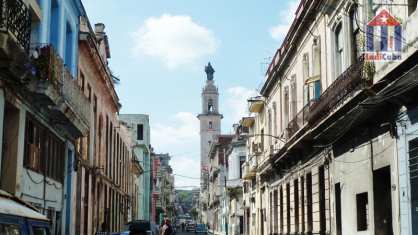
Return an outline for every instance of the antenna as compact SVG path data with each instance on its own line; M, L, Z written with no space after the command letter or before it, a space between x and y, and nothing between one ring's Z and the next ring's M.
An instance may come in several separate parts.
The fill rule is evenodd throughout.
M262 62L260 62L260 73L263 77L264 76L267 70L269 65L270 65L272 58L270 55L269 57L267 57L263 58Z

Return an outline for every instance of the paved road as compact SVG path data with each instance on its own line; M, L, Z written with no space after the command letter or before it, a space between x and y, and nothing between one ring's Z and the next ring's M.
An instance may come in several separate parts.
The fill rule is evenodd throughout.
M196 233L192 233L182 232L177 232L176 235L196 235ZM204 235L201 233L199 233L199 235Z

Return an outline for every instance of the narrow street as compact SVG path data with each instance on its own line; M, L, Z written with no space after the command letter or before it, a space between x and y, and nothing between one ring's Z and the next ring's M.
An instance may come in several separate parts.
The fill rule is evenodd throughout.
M212 1L160 0L149 1L127 0L0 0L0 235L21 234L66 235L123 235L130 234L173 235L175 228L190 231L209 231L204 233L178 231L176 235L286 235L303 234L354 235L370 234L387 235L418 235L418 0L322 0Z

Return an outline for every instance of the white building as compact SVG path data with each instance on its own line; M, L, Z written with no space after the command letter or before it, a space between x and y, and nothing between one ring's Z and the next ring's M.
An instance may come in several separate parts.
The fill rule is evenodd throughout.
M304 1L300 2L293 23L270 65L260 97L249 99L249 109L255 116L242 118L241 124L250 128L250 137L247 142L247 159L243 166L244 185L245 235L282 234L416 234L416 222L415 159L416 134L415 115L417 84L417 55L418 41L416 1ZM396 42L398 34L393 34L396 30L393 25L377 25L380 35L365 34L367 23L373 19L378 19L383 9L393 14L394 18L384 17L402 25L402 59L392 61L367 61L362 56L372 43L379 53L386 51L386 44L382 39L387 27Z
M201 163L201 208L200 212L201 212L200 218L203 223L207 223L208 219L206 213L207 209L208 197L207 191L209 182L209 153L210 147L213 141L213 138L221 133L221 120L223 116L219 112L219 97L218 88L215 86L213 74L215 72L210 63L205 67L207 78L205 86L202 91L202 113L197 116L200 122L200 141Z

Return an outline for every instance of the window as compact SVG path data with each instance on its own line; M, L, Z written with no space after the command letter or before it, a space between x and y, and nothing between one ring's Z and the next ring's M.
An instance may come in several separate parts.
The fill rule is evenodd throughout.
M318 100L321 94L321 55L320 44L320 40L321 39L317 38L314 40L313 51L313 62L312 60L313 66L312 71L313 93L313 97L310 97L314 100Z
M278 200L278 191L276 188L273 193L273 203L274 207L273 212L273 232L274 234L278 234L278 205L279 207Z
M325 186L325 173L324 166L320 166L318 170L319 178L319 207L320 211L319 215L320 223L320 230L321 234L325 234L326 230L326 209Z
M353 64L357 62L359 57L360 57L361 49L359 48L361 44L360 30L359 23L357 17L357 7L353 6L349 14L350 20L350 28L351 36L352 44L351 42L352 47L351 50L352 50L351 54L352 58L352 62Z
M279 216L280 214L280 233L283 234L284 232L284 222L283 215L284 217L283 210L283 187L280 187L280 199L279 206L280 204L280 208L279 212L280 210Z
M292 118L295 118L297 114L297 90L296 79L296 75L293 75L291 79L291 112Z
M144 131L143 124L137 124L137 140L144 140Z
M51 3L51 11L50 30L50 36L49 40L53 46L56 50L58 49L59 39L59 32L60 12L60 8L58 4L57 0L52 0Z
M306 185L307 203L307 232L312 232L313 228L313 207L312 184L312 173L308 173L306 176Z
M335 184L335 198L336 222L336 234L338 235L342 235L342 226L341 207L341 188L340 183L336 183L338 184Z
M356 195L356 199L357 219L357 231L366 231L368 228L368 194L369 193L365 192Z
M244 156L240 156L239 171L240 169L240 177L242 180L242 165L244 164L245 160L246 157Z
M73 56L74 50L74 34L73 29L72 29L70 24L68 22L66 26L66 31L65 58L65 63L67 67L69 70L74 76L73 69L73 62L74 54Z
M51 132L31 117L29 115L26 121L27 125L26 129L25 138L24 166L27 168L39 173L44 174L48 177L62 183L64 178L65 144L56 136Z
M273 122L274 136L275 136L279 135L277 133L277 106L276 102L273 102Z
M270 108L268 111L268 129L269 133L267 134L272 135L273 135L272 130L272 116ZM272 145L273 141L272 143L273 138L270 135L269 138L269 145Z
M409 16L416 11L417 7L417 0L408 0L408 16Z
M286 223L287 233L290 234L291 232L291 215L290 210L291 212L290 201L290 183L286 184Z
M5 235L18 235L22 234L20 226L15 224L0 224L0 234Z
M49 233L47 229L48 228L42 227L33 227L33 235L49 235Z
M244 233L244 217L243 216L239 216L239 224L240 222L239 226L240 230L239 228L240 234L242 234Z
M88 91L87 96L88 99L91 103L91 98L92 90L90 85L88 83L87 85L87 93Z
M212 121L209 121L209 126L208 124L209 129L212 129L213 128L213 124Z
M287 85L284 89L284 125L286 128L289 122L289 89Z
M85 87L85 77L83 73L84 72L80 72L80 83L79 85L82 92L84 93Z
M337 27L335 31L335 78L341 74L342 72L343 60L344 54L343 41L342 24L340 23Z
M311 99L312 94L311 90L312 86L311 82L309 80L309 53L308 55L307 53L303 55L302 65L304 86L304 105L308 104Z
M213 99L209 99L208 102L208 112L213 112Z
M301 204L300 209L301 207L301 227L302 225L301 231L303 235L305 231L305 186L305 181L303 176L302 175L300 184L301 188L301 197L300 195L301 201L300 199Z
M298 233L299 231L299 190L298 183L299 185L298 179L295 179L294 182L294 209L295 227L295 232Z

